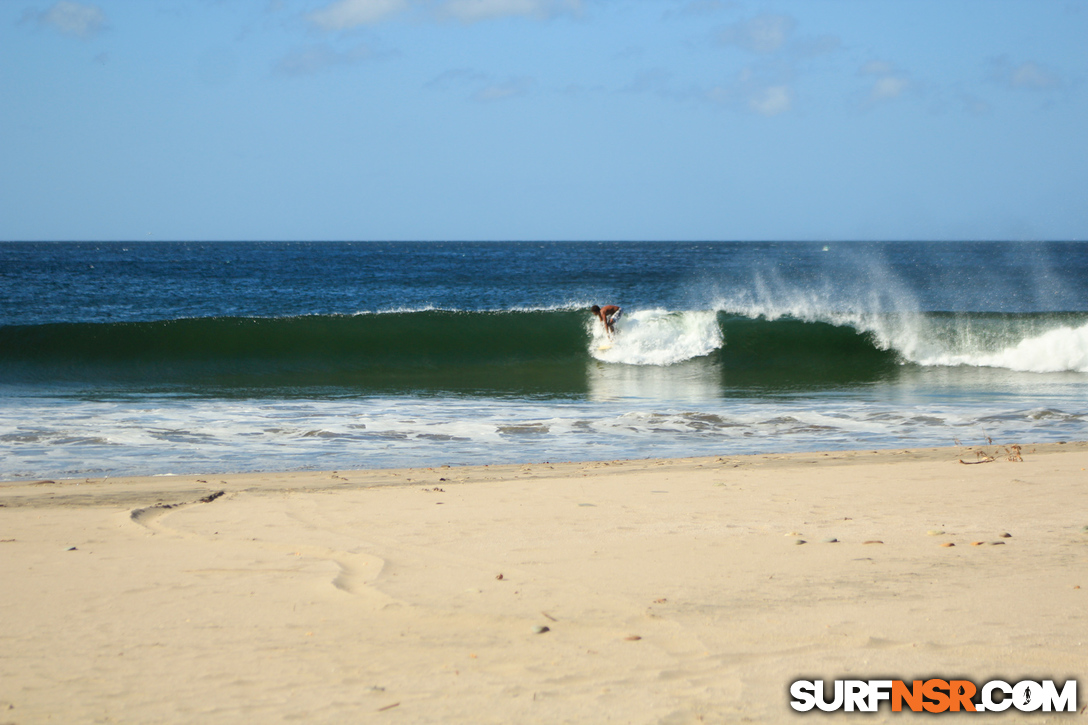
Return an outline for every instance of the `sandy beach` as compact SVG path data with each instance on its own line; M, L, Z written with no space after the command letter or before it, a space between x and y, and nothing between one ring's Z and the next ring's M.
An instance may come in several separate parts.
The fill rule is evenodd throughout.
M463 723L658 723L777 722L792 718L788 686L795 679L964 677L973 681L1080 678L1088 674L1088 443L1066 443L1007 449L1000 446L421 469L38 481L0 483L0 723L314 722ZM1048 713L973 716L972 721L1048 722L1086 716ZM868 723L917 719L885 708L876 715L808 715L833 720L862 717Z

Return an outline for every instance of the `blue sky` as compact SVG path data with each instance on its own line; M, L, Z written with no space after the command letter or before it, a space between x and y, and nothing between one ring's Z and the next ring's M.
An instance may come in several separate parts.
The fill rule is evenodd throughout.
M733 0L63 0L5 0L0 5L0 240L395 240L586 239L709 240L1088 239L1088 0Z

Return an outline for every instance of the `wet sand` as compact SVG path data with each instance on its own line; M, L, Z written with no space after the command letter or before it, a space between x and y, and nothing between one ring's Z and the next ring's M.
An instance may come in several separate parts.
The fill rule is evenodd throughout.
M1088 443L1071 443L1007 448L957 448L479 467L0 483L0 723L81 722L655 723L774 722L800 717L837 720L859 715L794 715L787 691L793 679L961 677L975 681L1077 677L1088 688ZM916 719L886 711L861 717L868 723ZM1031 722L1068 721L1070 714L1032 713Z

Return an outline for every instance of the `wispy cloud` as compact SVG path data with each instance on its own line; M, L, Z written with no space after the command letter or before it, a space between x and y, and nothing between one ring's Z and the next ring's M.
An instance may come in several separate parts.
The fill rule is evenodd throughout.
M888 75L894 73L894 67L888 62L881 60L871 60L861 66L858 72L862 75Z
M735 46L753 53L762 54L773 53L785 46L796 26L795 19L787 15L763 14L750 19L729 25L719 32L718 39L721 44Z
M1061 85L1060 77L1034 62L1027 62L1014 69L1009 79L1009 83L1013 88L1030 89L1048 89L1055 88Z
M565 13L579 13L582 9L582 0L447 0L438 7L439 16L453 19L466 23L509 17L531 17L546 19Z
M416 10L435 21L452 20L467 24L483 21L514 17L523 17L545 20L564 14L579 14L583 8L583 0L337 0L307 15L307 19L321 30L330 31L343 31L387 21L409 10Z
M990 60L990 78L1010 89L1035 91L1059 89L1064 85L1060 76L1054 71L1040 64L1030 61L1014 65L1006 55Z
M491 75L472 69L452 69L441 74L425 84L424 87L436 91L448 91L456 89L468 90L470 100L481 102L494 102L528 94L536 85L535 79L525 76L515 76L504 79L498 79Z
M958 98L963 110L972 115L980 116L989 115L992 111L992 106L985 100L972 93L965 91L958 92Z
M309 21L323 30L332 31L350 30L362 26L374 24L390 18L408 8L408 0L339 0L311 13L307 17Z
M107 27L107 18L102 9L96 5L79 3L68 0L60 0L44 11L27 10L24 14L24 20L33 22L43 27L48 27L64 34L84 38L94 37Z
M798 24L793 16L778 14L763 14L725 26L716 32L714 39L719 45L735 47L756 55L767 57L773 56L794 63L833 53L841 49L841 40L837 35L825 34L812 36L794 34Z
M535 80L530 77L512 77L505 80L489 83L472 94L472 100L480 102L493 102L527 94L535 84Z
M764 116L774 116L792 110L792 91L789 86L783 85L764 87L749 98L748 103L750 109Z
M638 94L649 94L675 102L703 102L710 100L720 104L725 101L724 96L714 97L714 92L696 84L678 82L677 74L671 70L662 67L644 68L637 72L629 83L609 93Z
M275 68L275 74L292 76L313 75L332 68L346 66L390 55L389 53L377 53L367 44L360 44L345 50L338 50L326 43L320 43L293 50L281 59Z
M621 89L621 92L630 93L654 93L660 95L674 95L670 90L670 84L673 74L669 71L662 68L653 68L639 71L631 83Z
M788 52L792 57L800 60L811 59L837 52L842 46L842 41L838 36L831 34L823 34L816 36L805 36L794 39L788 48Z
M447 91L454 87L470 84L480 84L488 82L489 76L481 72L471 69L464 68L447 70L424 84L425 89L440 91Z
M794 85L803 62L817 55L838 49L838 39L799 38L795 36L796 20L790 16L765 14L724 27L716 32L713 39L719 45L739 48L755 57L725 81L709 87L676 85L673 72L662 68L643 70L622 91L627 92L648 93L678 101L698 100L743 113L752 113L768 117L780 115L794 110L796 93Z
M770 72L767 68L746 66L728 82L714 87L703 94L707 100L738 111L754 113L769 117L779 115L793 110L795 93L788 69L780 69L776 72Z
M770 117L793 111L796 97L795 84L807 65L818 58L836 53L841 49L841 40L835 35L802 35L797 33L798 21L790 15L765 13L725 26L715 33L714 40L718 45L740 49L755 57L736 76L706 93L706 97L720 104Z
M870 80L870 85L865 104L870 106L896 99L913 89L916 85L909 75L888 62L881 60L873 60L861 65L857 74Z
M677 9L669 9L664 14L665 19L689 17L706 17L734 7L738 4L730 0L691 0L685 2Z

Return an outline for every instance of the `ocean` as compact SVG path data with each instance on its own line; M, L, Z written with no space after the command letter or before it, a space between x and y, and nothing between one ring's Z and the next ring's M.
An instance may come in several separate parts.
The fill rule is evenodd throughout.
M0 480L594 460L956 445L1021 444L1088 439L1088 243L660 243L620 242L220 243L8 243L0 243ZM612 348L588 308L594 303L623 306Z

